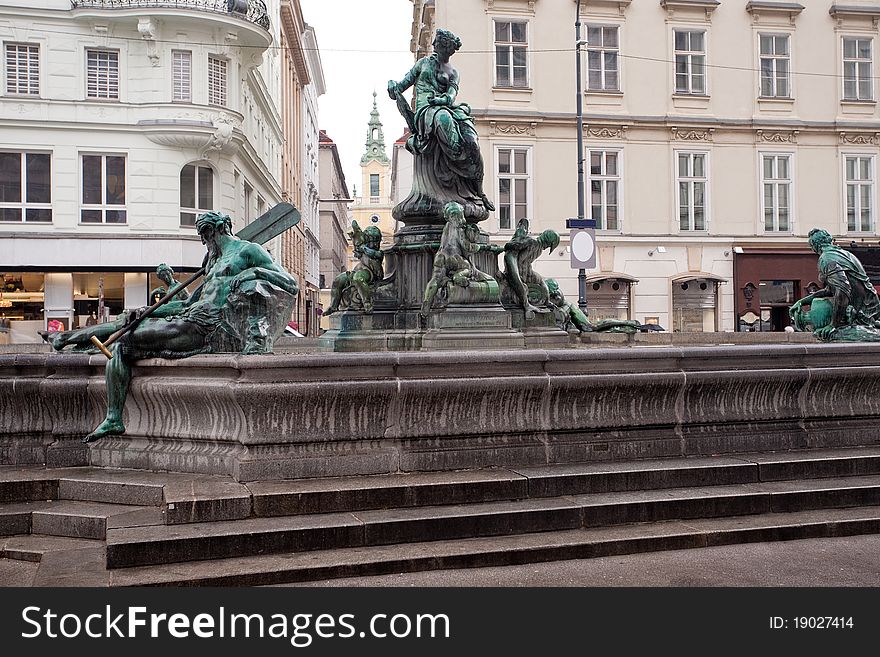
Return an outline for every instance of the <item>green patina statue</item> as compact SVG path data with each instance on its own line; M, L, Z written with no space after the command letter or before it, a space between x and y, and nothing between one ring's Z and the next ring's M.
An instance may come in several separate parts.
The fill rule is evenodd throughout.
M499 271L496 275L502 287L502 300L522 306L526 319L532 319L535 312L544 313L548 312L549 292L547 285L542 276L533 270L532 265L546 248L551 252L559 245L560 237L558 233L548 228L535 238L529 235L529 220L523 217L519 222L512 238L504 247L504 261L505 269L503 273Z
M226 214L211 212L199 216L195 227L208 251L203 284L186 300L175 299L158 308L148 318L140 320L146 309L139 309L128 314L128 322L139 322L136 327L116 342L105 372L108 401L107 418L83 442L90 442L107 435L124 433L122 412L131 378L131 363L137 359L153 357L182 358L205 353L224 353L259 354L271 352L274 340L287 324L298 289L296 279L274 262L265 248L256 243L240 239L231 234L232 219Z
M459 303L490 303L498 301L498 288L493 278L476 267L471 259L472 255L480 250L496 250L490 245L478 244L475 240L476 227L468 224L465 218L462 206L456 202L449 202L444 209L446 224L443 230L440 245L434 258L432 276L426 288L420 314L424 317L428 314L438 293L442 290L447 301Z
M165 263L161 263L156 269L156 276L166 285L158 287L151 291L149 299L150 304L154 303L159 300L165 297L170 290L180 283L175 277L175 273L173 269ZM179 300L186 300L188 297L188 292L184 289L176 295Z
M602 332L631 334L637 332L641 325L636 320L604 320L594 323L590 322L585 314L574 304L567 301L562 293L556 280L548 277L546 284L549 291L549 304L553 307L555 316L558 325L565 330L575 329L580 332Z
M41 330L39 334L57 351L61 351L67 347L72 345L72 351L92 353L98 353L97 349L90 340L94 336L103 342L118 330L124 327L130 321L129 313L125 312L115 321L92 325L79 329L49 333ZM175 278L175 271L165 263L161 263L156 269L156 275L165 285L156 288L150 292L149 300L151 304L165 297L169 291L180 283ZM176 298L181 301L188 299L188 292L184 289L177 293Z
M832 236L824 229L812 229L808 236L810 246L819 256L818 265L820 282L823 288L797 301L789 310L796 330L812 330L817 338L824 341L856 342L861 341L880 341L880 298L858 259L848 251L834 245ZM810 305L810 311L803 311L805 305Z
M388 94L395 100L411 131L406 147L414 156L413 186L409 197L394 209L394 218L405 221L409 218L433 219L440 224L446 202L455 201L462 205L465 217L470 221L483 221L494 208L483 190L484 167L476 130L469 105L456 103L459 86L459 73L450 63L451 55L462 46L460 39L449 31L437 29L433 43L434 53L420 59L400 82L388 81ZM414 85L415 107L414 113L401 93Z
M354 254L358 261L353 270L340 273L333 282L331 294L331 305L323 314L328 315L340 310L362 310L367 313L372 313L374 306L374 293L377 286L383 281L384 275L383 263L384 255L381 249L382 233L378 227L370 226L362 231L357 221L352 221L352 230L349 234L352 240Z

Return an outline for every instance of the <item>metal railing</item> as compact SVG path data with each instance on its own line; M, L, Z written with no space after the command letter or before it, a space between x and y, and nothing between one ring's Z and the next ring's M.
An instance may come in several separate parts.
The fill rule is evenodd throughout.
M271 27L266 6L263 0L71 0L72 8L124 9L143 8L177 8L211 12L236 16L243 18L267 30Z

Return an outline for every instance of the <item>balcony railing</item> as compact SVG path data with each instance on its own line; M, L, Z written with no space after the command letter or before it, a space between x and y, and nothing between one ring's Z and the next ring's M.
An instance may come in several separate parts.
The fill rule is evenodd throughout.
M146 8L176 8L197 10L237 16L268 30L270 29L270 22L266 6L263 0L71 0L72 8L125 9Z

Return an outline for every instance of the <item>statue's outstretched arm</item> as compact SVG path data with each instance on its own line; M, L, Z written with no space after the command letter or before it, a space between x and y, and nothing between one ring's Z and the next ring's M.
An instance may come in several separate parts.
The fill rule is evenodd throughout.
M389 80L388 85L388 92L391 99L395 100L395 92L402 92L406 90L414 84L421 69L423 59L420 59L400 81Z

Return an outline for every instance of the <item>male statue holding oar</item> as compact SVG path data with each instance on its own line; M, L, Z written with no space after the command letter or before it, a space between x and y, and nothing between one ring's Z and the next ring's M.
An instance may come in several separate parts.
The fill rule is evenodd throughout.
M108 408L106 419L83 442L91 442L107 435L124 433L122 412L131 378L131 364L134 360L153 357L182 358L198 354L226 352L257 354L270 352L274 340L289 320L298 286L295 278L274 262L269 254L256 240L265 242L297 221L275 217L274 225L266 227L249 241L232 235L230 216L210 211L197 219L196 228L208 251L202 285L186 300L174 299L175 295L197 276L174 288L166 297L150 307L132 312L127 326L103 343L93 340L107 355L107 343L116 342L106 369ZM289 205L291 213L300 214Z

